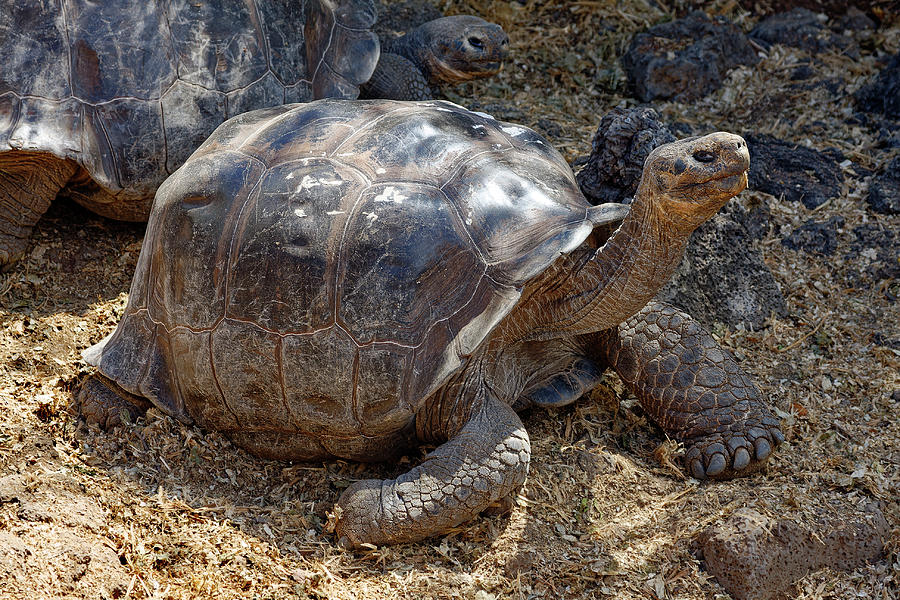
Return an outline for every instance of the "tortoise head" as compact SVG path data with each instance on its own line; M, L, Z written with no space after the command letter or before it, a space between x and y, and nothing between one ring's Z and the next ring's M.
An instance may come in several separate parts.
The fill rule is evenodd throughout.
M749 163L749 151L743 137L725 132L717 132L705 136L688 138L657 147L646 159L641 183L636 198L651 196L656 199L667 220L678 226L692 230L719 210L728 200L747 187Z
M418 50L420 59L428 71L427 76L431 83L457 83L485 77L495 74L500 70L508 52L509 38L502 28L498 25L474 16L459 15L436 19L420 26L416 31L418 40L421 45Z

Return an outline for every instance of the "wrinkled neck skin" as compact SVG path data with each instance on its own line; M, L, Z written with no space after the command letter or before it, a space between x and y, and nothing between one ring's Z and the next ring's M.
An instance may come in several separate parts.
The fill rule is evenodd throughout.
M381 52L397 54L409 60L415 65L430 84L440 83L432 78L432 69L429 63L429 57L431 53L429 42L430 38L429 29L430 23L426 23L398 38L389 39L381 41Z
M526 341L537 341L597 332L614 327L637 312L658 293L681 261L688 238L696 225L692 223L680 223L663 214L656 195L645 181L639 190L631 210L618 229L600 249L594 249L584 244L570 254L562 256L542 274L527 285L518 304L490 336L487 345L498 348Z

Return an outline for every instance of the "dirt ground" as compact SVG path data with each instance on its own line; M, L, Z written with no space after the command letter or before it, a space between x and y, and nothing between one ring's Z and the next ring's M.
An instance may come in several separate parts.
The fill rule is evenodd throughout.
M825 85L792 86L791 69L811 56L802 50L774 46L756 67L732 70L723 88L694 104L656 103L664 122L687 121L697 130L767 133L821 150L836 146L847 158L842 195L813 211L758 192L743 192L742 202L768 204L773 225L760 247L786 298L789 313L756 332L713 326L715 336L754 377L784 423L788 438L763 473L736 482L700 483L687 477L667 459L677 451L641 413L614 378L571 408L523 414L534 450L529 478L511 515L479 517L439 539L356 554L338 549L327 527L328 513L341 490L356 478L394 476L420 458L414 455L396 465L290 464L255 459L221 436L178 424L156 411L107 433L85 426L66 409L88 369L79 353L112 331L123 309L145 228L103 219L67 201L57 201L38 225L25 260L0 278L0 598L462 598L475 600L549 598L728 598L691 551L696 534L742 507L801 520L821 510L853 511L870 501L879 504L892 530L885 559L852 572L820 570L796 584L797 598L900 598L900 428L897 423L900 382L900 284L894 279L852 278L874 254L846 260L857 224L877 223L900 234L900 217L873 214L864 203L871 175L898 152L879 147L876 131L844 122L853 109L849 96L884 65L878 61L900 49L900 25L860 34L861 58L849 58L836 50L815 56L812 83L838 80L837 95ZM599 118L615 105L632 106L618 60L632 34L671 16L666 10L634 3L590 2L454 2L440 4L448 13L473 12L502 24L511 35L511 60L497 79L444 91L453 101L495 110L543 133L571 161L587 153ZM780 239L811 217L821 222L838 215L844 218L832 257L786 249ZM756 19L731 1L708 6L749 31Z

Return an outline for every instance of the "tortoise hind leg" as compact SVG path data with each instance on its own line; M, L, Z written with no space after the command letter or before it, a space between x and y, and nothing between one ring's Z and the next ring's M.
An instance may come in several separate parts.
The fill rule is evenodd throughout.
M416 417L418 436L424 440L446 439L444 443L428 454L422 463L394 480L367 480L356 482L344 491L337 503L339 512L335 531L341 543L347 545L399 543L417 541L443 532L475 516L495 502L508 496L520 488L526 478L530 456L530 443L521 421L509 406L491 397L484 397L475 403L472 411L461 427L454 426L460 419L448 417L444 409L452 411L467 403L451 399L446 405L425 407Z
M685 461L692 475L699 479L707 477L722 479L750 473L762 467L776 446L784 440L779 424L761 398L759 390L728 353L689 315L666 304L651 302L645 308L613 330L600 335L600 351L609 366L614 368L654 421L686 446Z
M0 271L4 270L23 257L33 227L48 208L51 202L65 185L78 168L76 163L43 153L11 151L0 153Z
M144 414L151 404L148 400L129 393L107 378L95 373L84 382L77 395L76 402L79 415L89 423L96 424L103 429L110 429L125 422L129 422Z

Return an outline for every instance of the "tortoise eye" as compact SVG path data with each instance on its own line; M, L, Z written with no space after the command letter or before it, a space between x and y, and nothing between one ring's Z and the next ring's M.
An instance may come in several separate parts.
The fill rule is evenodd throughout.
M693 157L697 162L706 163L710 163L715 160L716 156L713 152L700 150L694 153Z
M479 50L484 50L484 43L482 39L477 37L469 37L467 41L473 47Z

